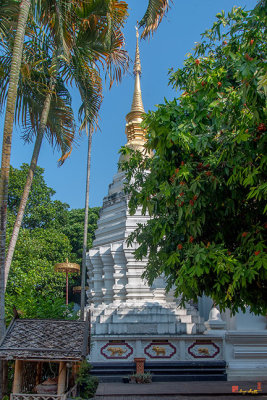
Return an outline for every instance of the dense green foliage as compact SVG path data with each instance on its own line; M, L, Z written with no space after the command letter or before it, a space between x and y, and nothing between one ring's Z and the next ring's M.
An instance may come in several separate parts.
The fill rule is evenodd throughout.
M71 248L68 238L54 228L41 229L40 227L32 230L26 229L22 229L20 234L10 272L7 287L6 298L7 320L11 318L14 305L20 312L22 317L27 318L61 318L66 316L67 310L65 306L65 297L64 293L65 283L65 275L54 272L54 266L57 261L64 261L66 257L70 256Z
M92 399L95 393L98 385L98 378L90 375L90 370L91 372L92 367L88 361L84 360L81 364L77 375L76 382L78 386L78 389L80 396L78 399Z
M33 185L30 192L22 224L22 228L34 229L35 228L49 228L63 226L67 223L69 206L65 203L52 199L56 192L51 188L47 187L43 177L44 169L37 167L34 177ZM8 201L8 208L10 221L9 225L11 228L12 222L16 218L27 177L29 168L29 164L22 164L21 169L10 168L10 179Z
M72 249L73 256L72 261L81 264L82 262L83 238L84 224L84 209L72 209L67 212L67 219L66 223L62 227L62 232L69 238ZM98 219L98 214L99 208L90 208L88 216L88 230L87 249L91 248L94 236L94 232L96 228L96 224Z
M54 318L62 318L71 317L72 306L65 308L65 275L54 272L54 265L58 262L64 262L66 258L74 262L81 263L81 252L83 240L83 225L84 209L69 210L69 205L53 199L55 191L47 186L44 180L42 168L37 167L26 211L24 224L19 236L8 280L6 296L7 322L12 318L14 305L21 313L23 317ZM9 218L8 241L12 232L14 219L18 210L20 198L28 172L28 165L24 163L20 169L11 168L8 205ZM98 208L89 209L88 242L88 248L91 246L98 216ZM70 281L70 287L78 284L79 278L73 277Z
M201 42L196 45L194 54L189 54L182 69L170 72L170 84L182 91L181 96L158 107L157 111L147 113L144 124L148 134L147 149L156 152L152 158L146 158L136 152L125 165L129 179L128 190L131 195L130 205L132 214L139 205L152 217L144 227L140 225L130 238L130 242L136 239L140 246L136 252L136 257L141 258L147 255L149 260L145 274L150 283L161 274L165 274L169 288L174 285L177 295L181 294L184 302L205 294L211 297L222 309L229 308L235 313L239 307L244 310L248 306L256 313L267 314L267 292L266 201L267 197L266 108L267 79L265 66L266 48L266 4L264 0L251 12L246 12L240 8L235 8L227 15L223 12L216 15L217 19L212 28L205 32ZM124 149L125 153L132 151Z

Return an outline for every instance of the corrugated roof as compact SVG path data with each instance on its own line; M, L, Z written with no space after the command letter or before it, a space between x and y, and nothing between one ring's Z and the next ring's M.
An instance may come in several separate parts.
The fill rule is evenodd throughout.
M88 354L88 345L89 325L88 321L56 320L24 319L15 318L11 323L0 345L0 359L6 359L51 360L63 360L76 361L80 360Z

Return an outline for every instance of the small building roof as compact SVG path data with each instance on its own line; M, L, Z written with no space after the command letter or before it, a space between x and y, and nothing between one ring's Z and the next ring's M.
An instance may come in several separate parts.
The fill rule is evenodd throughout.
M78 361L84 358L88 354L89 320L84 321L35 319L24 319L14 318L9 326L3 339L0 344L0 359L12 360L17 359L29 360Z

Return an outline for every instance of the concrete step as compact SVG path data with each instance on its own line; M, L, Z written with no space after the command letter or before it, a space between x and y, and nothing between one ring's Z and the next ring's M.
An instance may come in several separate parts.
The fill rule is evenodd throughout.
M173 315L187 315L188 311L185 309L175 308L171 308L164 305L162 306L158 306L154 305L152 306L148 305L145 310L142 310L140 306L140 308L136 307L127 308L123 309L118 309L117 311L117 315L136 315L136 313L141 314L147 314L145 313L154 314L160 314L164 315L168 314ZM105 314L106 314L110 311L106 310L105 310Z
M148 313L144 314L140 314L136 313L135 315L122 315L124 316L114 315L112 317L112 322L115 323L156 323L160 324L171 323L176 323L181 321L184 322L192 322L191 320L191 316L183 316L179 317L173 314L150 314ZM100 322L102 322L102 317L100 317Z
M154 382L150 384L140 385L134 384L134 385L119 383L100 383L95 396L95 400L168 400L213 400L217 399L222 400L235 400L256 398L260 400L266 400L267 396L267 381L262 382L262 392L256 396L233 393L233 385L246 390L257 388L257 382L242 382L238 381L232 382L220 381L219 385L216 381L198 381L192 382L186 381L177 383L175 382Z
M145 371L149 371L151 373L153 382L204 381L227 381L226 370L226 363L223 361L182 361L180 362L145 362ZM91 370L91 374L98 377L101 382L120 382L127 381L127 377L135 371L135 363L125 362L107 362L105 363L92 363L93 369Z

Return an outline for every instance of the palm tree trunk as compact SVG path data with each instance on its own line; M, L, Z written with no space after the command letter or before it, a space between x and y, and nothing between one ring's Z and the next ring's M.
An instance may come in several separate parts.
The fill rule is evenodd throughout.
M87 244L88 222L89 197L90 172L91 156L92 132L93 134L92 124L90 124L89 133L88 135L87 124L86 127L88 138L88 144L87 167L86 185L85 208L84 228L83 245L82 262L81 285L81 303L80 320L84 320L85 297L86 270L86 256Z
M25 32L31 4L30 0L22 0L20 6L20 10L14 44L11 64L10 77L10 81L8 91L4 126L2 150L1 172L0 187L0 341L5 333L5 256L6 234L7 212L8 188L11 148L13 125L18 83L21 63ZM3 363L0 361L0 398L2 398L3 367Z
M43 109L41 117L40 126L38 130L35 143L30 166L26 182L23 193L21 199L19 208L11 239L10 241L5 264L5 288L7 281L9 272L18 236L25 210L35 171L39 155L44 133L46 126L49 113L50 109L52 94L55 87L55 78L51 78L49 90L45 100Z

